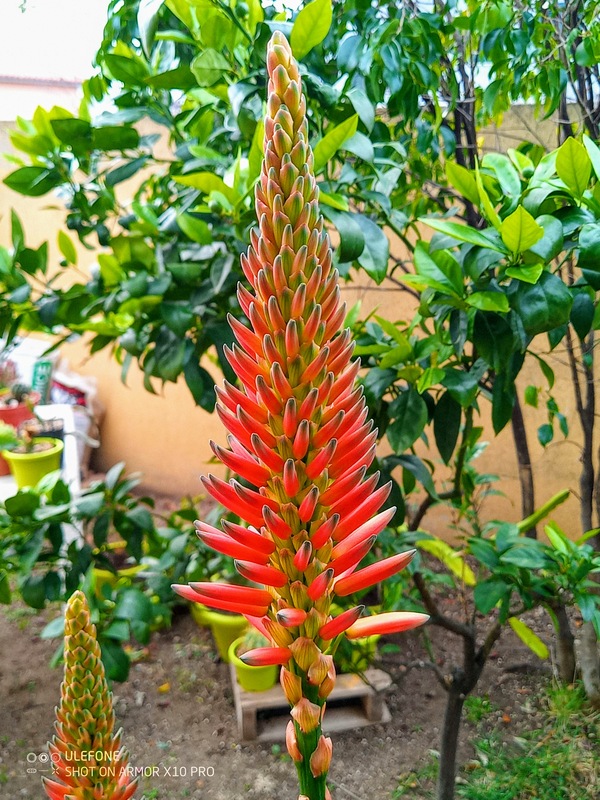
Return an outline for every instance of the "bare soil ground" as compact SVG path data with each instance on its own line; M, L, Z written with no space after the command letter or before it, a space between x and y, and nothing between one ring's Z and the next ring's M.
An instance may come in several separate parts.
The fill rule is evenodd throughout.
M150 800L233 800L240 798L267 800L297 800L295 770L283 747L239 744L228 666L219 661L209 630L198 628L187 614L175 616L173 628L155 634L146 658L133 665L128 683L114 685L115 708L133 766L149 774L141 780L139 796ZM399 660L412 665L423 656L417 637L406 635L397 640L403 650L379 665L391 672L394 681L387 697L392 721L334 736L334 756L330 776L335 800L390 800L400 775L425 762L437 750L445 696L430 670L401 666ZM37 799L44 797L39 778L50 767L40 757L53 730L54 708L58 700L62 669L50 669L47 664L58 643L39 640L38 635L47 618L18 606L0 611L0 800ZM507 740L526 727L535 727L535 694L543 681L539 663L509 631L502 639L485 672L478 694L488 694L493 709L487 723L503 726ZM434 630L442 670L451 663L456 645ZM474 756L470 742L474 729L467 721L462 729L461 762ZM549 642L550 637L545 618L536 618L536 630Z

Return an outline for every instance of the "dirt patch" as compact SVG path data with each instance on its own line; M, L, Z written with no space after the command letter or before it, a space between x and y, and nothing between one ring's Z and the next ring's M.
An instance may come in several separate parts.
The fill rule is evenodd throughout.
M239 744L228 666L219 661L209 630L198 628L187 614L176 615L172 629L155 634L145 659L133 665L128 683L114 685L115 708L132 765L146 773L137 796L152 800L232 800L238 798L269 800L295 800L298 794L294 768L283 747ZM430 671L417 667L422 654L416 635L406 635L398 640L403 650L382 662L395 679L386 701L392 714L391 722L335 736L331 779L336 800L390 800L400 775L423 763L438 746L445 695ZM47 666L57 642L41 641L37 634L48 619L16 605L0 614L0 800L42 797L41 771L49 766L39 760L52 729L62 672ZM487 721L504 726L507 737L518 734L522 726L534 727L535 705L531 701L543 680L538 663L509 631L497 649L482 679L479 695L489 694L492 710ZM453 657L454 642L433 630L441 665ZM469 742L474 729L467 721L463 730L461 760L466 761L474 755ZM538 631L547 627L542 617L537 618ZM398 664L400 660L411 665L410 669Z

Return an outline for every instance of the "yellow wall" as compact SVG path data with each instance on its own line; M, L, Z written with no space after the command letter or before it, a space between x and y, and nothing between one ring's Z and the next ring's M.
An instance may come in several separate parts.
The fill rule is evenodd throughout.
M144 391L139 371L132 366L126 387L120 382L120 367L104 352L89 358L82 342L64 346L61 351L74 370L97 377L100 398L106 409L102 432L102 446L95 463L100 468L106 468L117 461L126 461L128 469L142 472L145 487L152 490L176 495L200 493L199 475L208 471L212 453L208 445L209 437L224 442L224 432L218 418L195 407L184 384L168 385L155 397ZM574 434L568 443L559 442L543 450L537 442L535 430L546 419L544 410L525 409L530 438L539 505L559 490L567 487L577 491L578 471L578 430L571 390L561 352L549 355L549 361L557 371L557 383L554 392ZM14 207L22 218L29 243L34 246L48 238L53 246L64 214L47 206L61 203L51 198L23 198L0 185L0 243L8 245L10 208ZM517 520L520 516L520 500L516 461L510 432L507 428L490 446L478 463L479 471L497 473L502 479L500 487L505 496L491 500L486 504L484 517ZM391 320L408 319L411 314L411 300L390 283L376 288L361 274L356 283L343 290L349 306L360 299L365 313L376 307L381 315ZM486 131L486 145L498 150L515 145L533 131L550 147L554 146L554 126L549 122L543 126L533 119L532 109L524 108L506 118L503 126L506 136L494 130ZM578 529L577 504L572 498L554 516L573 533ZM447 510L433 510L426 519L424 525L443 533L453 521ZM521 377L522 388L529 383L542 386L545 382L532 358ZM488 405L484 401L481 411L487 439L492 439ZM93 254L80 247L80 264L84 269L93 262ZM5 125L0 125L0 153L9 149ZM395 255L402 256L401 244L393 240L391 249ZM218 370L208 364L214 375L219 376ZM436 461L435 450L428 455ZM209 469L220 471L217 464ZM54 249L51 258L58 257Z

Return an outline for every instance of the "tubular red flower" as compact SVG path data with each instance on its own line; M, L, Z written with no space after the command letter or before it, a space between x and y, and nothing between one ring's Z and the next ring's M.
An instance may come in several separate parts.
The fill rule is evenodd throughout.
M291 657L291 652L288 648L276 647L265 647L263 648L257 648L246 652L239 656L240 660L250 666L263 666L284 665L288 663Z
M345 596L369 587L395 574L406 566L412 559L416 551L412 550L382 560L366 567L348 576L342 577L335 582L334 591L338 596Z
M257 564L266 564L269 559L269 554L252 549L234 540L225 534L207 532L204 526L196 531L198 535L207 545L221 553L230 557L253 562Z
M413 612L387 612L357 620L346 632L346 636L350 639L355 639L362 638L373 635L380 635L396 633L415 628L424 624L429 620L429 616L425 614Z
M172 589L179 595L192 602L197 602L215 609L258 617L264 616L268 610L268 606L264 605L251 605L246 602L235 602L216 597L213 597L196 592L189 585L181 585L173 584Z
M326 623L319 629L319 636L324 640L331 640L345 631L358 620L364 610L365 605L360 605L343 612Z
M235 560L236 571L248 580L259 583L278 588L282 587L288 583L288 576L276 568L255 563L240 561Z

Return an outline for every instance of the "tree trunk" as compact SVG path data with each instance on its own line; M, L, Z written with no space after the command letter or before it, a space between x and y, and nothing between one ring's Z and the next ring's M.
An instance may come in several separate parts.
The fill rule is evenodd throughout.
M579 660L584 686L588 699L595 708L600 708L600 654L595 630L591 622L587 622L582 626L578 649L579 653Z
M454 800L457 753L462 712L465 697L456 686L452 686L449 688L441 739L439 773L438 777L437 800Z
M575 641L564 605L558 605L552 608L556 615L558 628L557 631L557 650L556 654L559 679L566 684L572 683L575 677L576 669Z
M516 394L513 408L511 428L518 462L518 467L521 495L521 518L525 519L533 514L535 510L535 501L534 484L531 461L526 430L521 405L518 397ZM537 538L537 531L535 526L525 532L525 535L531 538Z

